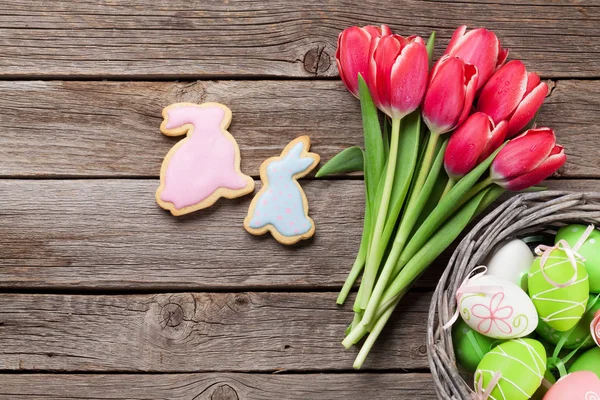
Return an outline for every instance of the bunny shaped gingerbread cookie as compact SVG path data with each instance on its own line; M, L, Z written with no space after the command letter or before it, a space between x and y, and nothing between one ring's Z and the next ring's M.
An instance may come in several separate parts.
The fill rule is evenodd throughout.
M231 109L219 103L175 103L163 109L163 121L160 128L162 133L168 136L178 136L186 134L186 138L177 143L168 153L163 162L160 173L160 185L156 193L156 200L160 206L177 216L185 214L211 206L221 197L236 198L254 191L254 182L251 177L242 173L240 169L240 153L237 143L227 129L231 121Z
M300 240L309 238L314 234L315 228L314 222L308 215L308 203L304 192L297 180L306 175L320 162L319 154L308 152L310 145L310 140L308 136L303 136L294 140L287 145L280 156L270 158L263 162L260 169L260 174L263 186L252 201L243 225L250 234L261 235L269 231L278 242L288 245L293 244Z

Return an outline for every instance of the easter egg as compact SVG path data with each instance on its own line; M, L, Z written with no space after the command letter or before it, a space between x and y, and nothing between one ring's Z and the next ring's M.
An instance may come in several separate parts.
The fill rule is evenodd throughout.
M577 251L584 259L584 264L588 273L589 277L590 292L595 293L600 293L600 232L595 228L585 242ZM555 241L565 240L572 248L577 242L586 229L587 225L570 225L560 229L557 234Z
M577 324L585 312L589 296L589 288L588 277L585 267L580 259L576 257L575 270L563 249L553 249L544 265L544 270L541 269L541 257L536 257L528 275L528 291L541 319L551 327L561 332L569 330ZM574 280L571 284L568 282L575 276ZM557 286L568 284L564 287Z
M487 263L488 272L486 274L506 279L522 287L522 281L526 281L526 274L532 265L534 260L533 253L525 243L519 239L515 239L501 246L492 256Z
M543 400L600 400L600 379L592 373L587 371L580 371L578 372L570 373L566 376L560 379L551 387L543 398Z
M497 346L484 356L475 373L475 387L478 388L480 382L483 389L487 389L495 374L499 372L501 377L491 392L489 399L527 400L536 392L541 385L546 369L546 353L542 343L532 339L516 339L508 341Z
M580 371L590 371L596 374L600 379L600 347L595 347L585 352L575 360L569 369L569 373Z
M460 314L469 327L486 336L497 339L509 339L527 336L535 330L538 322L538 316L534 305L531 300L523 290L513 282L498 277L485 275L471 280L460 289L457 297Z
M568 336L564 343L563 347L567 349L574 349L580 346L580 344L582 349L590 348L596 344L590 336L590 325L595 315L600 309L600 300L594 302L590 309L584 315ZM559 332L540 319L536 331L540 336L552 344L556 345L559 341L567 332ZM588 306L595 300L591 298L588 302ZM582 346L582 340L584 343Z
M453 326L452 336L455 354L458 362L465 370L472 373L476 370L477 366L485 354L487 354L493 347L502 341L495 339L483 335L472 329L460 318Z

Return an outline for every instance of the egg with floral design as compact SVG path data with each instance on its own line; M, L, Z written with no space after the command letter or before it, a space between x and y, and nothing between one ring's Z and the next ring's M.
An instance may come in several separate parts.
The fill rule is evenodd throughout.
M521 288L511 281L493 276L486 275L470 280L459 289L457 295L457 302L460 314L467 325L476 331L486 336L497 339L507 339L520 338L528 335L534 331L538 323L538 315L532 301Z
M571 373L560 379L552 386L542 400L600 400L600 380L595 374L588 371L580 371Z

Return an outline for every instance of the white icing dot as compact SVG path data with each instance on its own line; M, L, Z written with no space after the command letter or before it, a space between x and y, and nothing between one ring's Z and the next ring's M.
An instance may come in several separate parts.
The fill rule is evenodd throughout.
M576 232L580 229L576 227L575 227L571 229L572 232Z
M593 244L597 243L596 242L596 240L592 238L592 239L589 240L588 243Z

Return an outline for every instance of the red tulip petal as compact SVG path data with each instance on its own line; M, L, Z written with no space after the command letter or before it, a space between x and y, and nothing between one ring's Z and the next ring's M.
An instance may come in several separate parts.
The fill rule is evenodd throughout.
M490 133L486 146L481 155L478 161L480 163L490 156L494 151L500 147L505 140L508 128L508 123L505 121L501 121ZM493 122L490 117L489 121L491 126L493 127Z
M492 126L491 119L483 113L478 112L469 116L464 123L457 128L452 134L449 140L444 157L444 164L446 171L450 177L456 180L470 172L478 163L482 153L486 147L490 130Z
M532 90L538 86L541 80L539 76L536 73L532 72L528 72L527 84L526 91L526 95L530 93Z
M377 103L379 108L387 114L391 116L391 109L390 105L391 97L391 88L390 79L393 66L403 47L403 41L406 42L406 40L396 35L385 36L380 39L373 53L373 59L375 63L376 73L376 80L371 83L375 84L377 95Z
M464 81L466 86L465 91L465 96L463 108L462 112L458 118L457 125L460 125L466 118L470 112L475 95L478 85L479 76L477 67L473 65L469 64L465 64L464 67L465 80Z
M390 79L391 93L391 100L392 118L401 118L415 110L420 104L426 91L428 72L428 55L424 44L417 41L413 41L404 48L393 66Z
M464 64L459 58L453 57L448 57L438 63L435 70L432 75L423 104L423 117L425 122L431 131L438 134L447 132L455 127L459 117L463 110L465 99Z
M558 145L551 151L552 155L544 161L534 170L528 173L511 180L506 180L502 186L506 189L516 191L523 190L532 186L534 186L540 183L545 179L553 174L566 163L566 158L563 147Z
M444 55L448 55L459 42L461 41L465 34L467 27L466 25L462 25L457 28L453 34L453 35L448 45L444 54Z
M498 40L498 58L496 68L500 68L505 62L509 54L509 50L507 49L502 48L500 43Z
M387 36L392 35L392 32L390 28L386 25L381 25L381 36Z
M527 78L527 72L525 66L521 61L513 60L508 63L498 70L489 80L482 89L477 105L477 109L487 114L497 123L508 118L516 109L526 92Z
M481 87L486 82L493 73L496 68L498 57L498 39L494 33L483 28L478 28L466 33L461 41L450 51L450 55L461 58L465 62L474 65L478 68L481 82Z
M542 82L530 93L523 99L512 116L509 121L508 134L509 138L518 134L534 117L546 98L548 91L548 87L546 83Z
M339 72L342 80L350 92L358 97L358 74L360 73L363 77L367 75L368 63L370 53L371 41L371 36L367 30L354 26L343 31L338 38L338 48L336 52L336 58Z
M500 152L493 161L491 168L491 176L494 181L510 180L516 177L529 173L539 166L550 154L555 145L555 136L553 131L549 128L540 128L536 129L531 129L516 138L511 140Z

